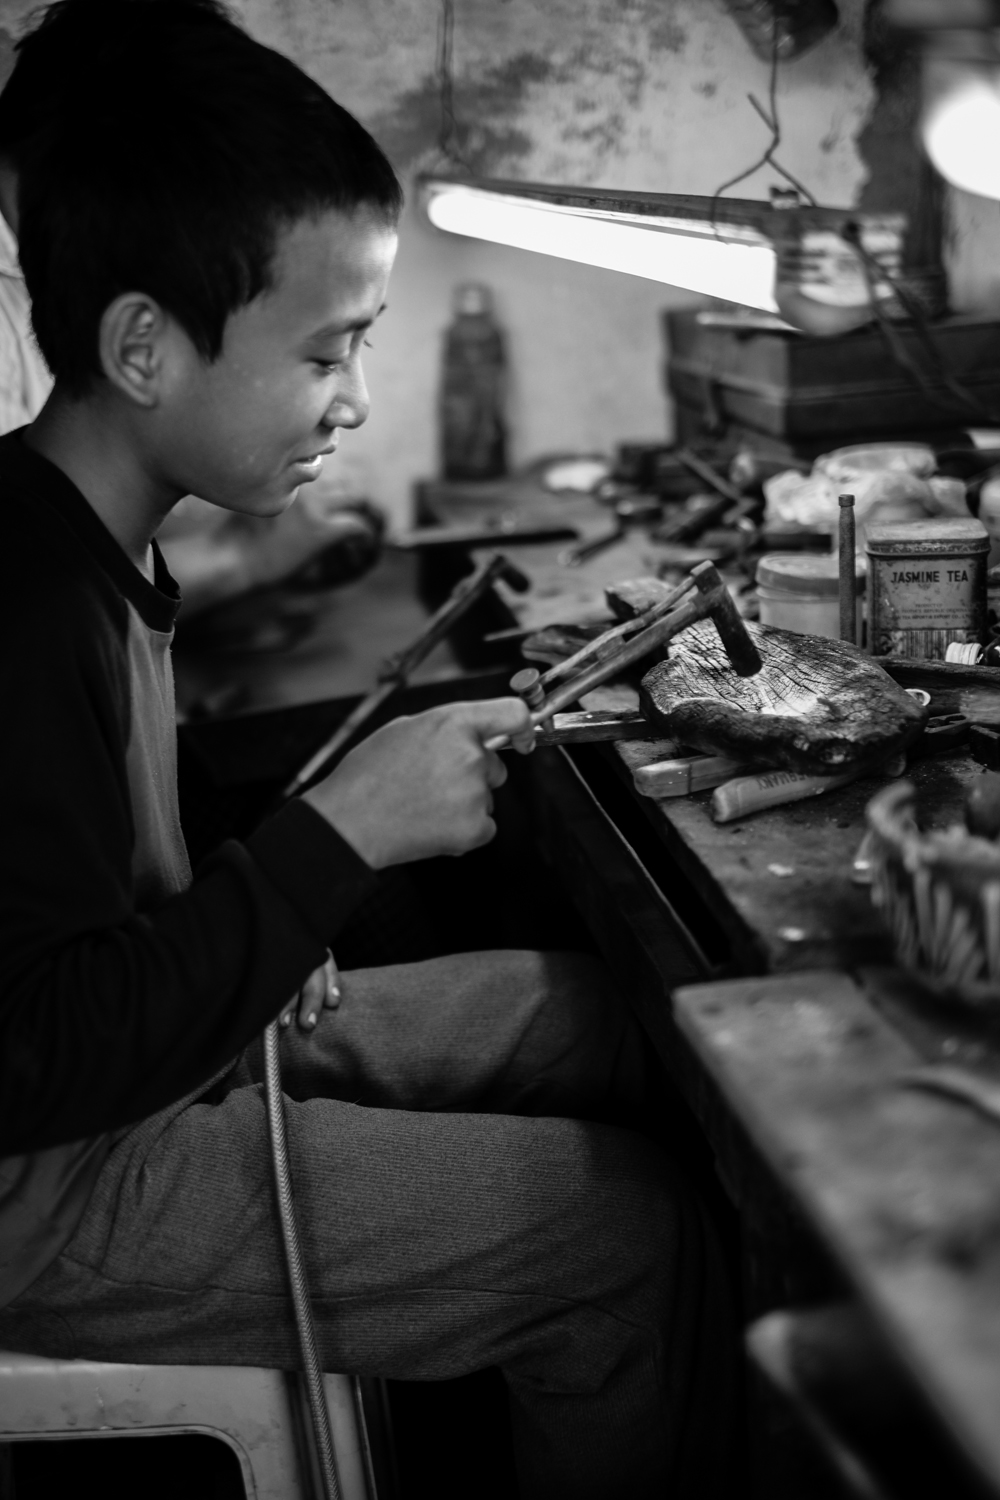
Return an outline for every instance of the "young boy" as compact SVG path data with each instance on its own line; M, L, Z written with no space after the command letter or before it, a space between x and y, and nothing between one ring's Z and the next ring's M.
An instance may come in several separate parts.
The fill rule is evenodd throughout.
M368 135L290 62L253 42L210 5L181 0L62 0L24 45L19 70L51 58L54 80L16 151L20 249L39 345L56 379L53 395L33 425L0 440L0 501L4 522L0 687L8 712L0 773L0 1345L62 1356L292 1366L298 1362L271 1199L257 1034L314 971L379 867L473 848L491 838L490 795L505 772L484 741L500 732L528 750L531 726L518 700L459 705L390 724L356 748L324 782L191 875L177 818L169 644L178 599L152 539L165 514L189 491L234 512L279 514L368 410L360 350L385 301L401 198L392 170ZM309 1034L292 1027L282 1043L294 1172L324 1361L329 1368L435 1380L498 1364L507 1380L522 1494L541 1498L715 1494L724 1468L730 1385L717 1274L697 1203L660 1152L638 1134L588 1120L629 1119L644 1087L641 1043L592 958L499 951L343 975L341 999Z

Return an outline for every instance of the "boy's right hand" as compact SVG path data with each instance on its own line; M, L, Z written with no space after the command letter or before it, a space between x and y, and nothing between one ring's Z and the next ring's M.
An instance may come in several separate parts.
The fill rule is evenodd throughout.
M492 818L492 790L504 783L508 774L499 756L484 745L494 735L509 735L513 748L527 754L535 744L529 710L519 697L448 705L414 716L399 718L378 730L349 753L326 779L302 795L375 869L441 855L461 855L490 841L497 830Z

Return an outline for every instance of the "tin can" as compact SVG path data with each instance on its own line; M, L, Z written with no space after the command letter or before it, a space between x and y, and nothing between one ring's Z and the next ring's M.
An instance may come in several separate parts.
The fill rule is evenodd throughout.
M839 558L835 555L819 555L803 553L779 553L762 556L758 562L756 575L760 623L792 631L835 639L840 639L839 579ZM866 575L856 571L856 639L861 641L862 609Z
M869 526L867 533L869 650L876 656L890 654L944 660L949 643L980 641L986 630L986 564L991 542L984 526L975 518L950 518Z

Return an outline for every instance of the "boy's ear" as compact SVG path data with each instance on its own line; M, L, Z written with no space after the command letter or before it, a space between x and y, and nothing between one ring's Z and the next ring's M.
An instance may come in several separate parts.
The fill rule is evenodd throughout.
M160 305L149 295L137 292L120 294L105 310L99 327L99 356L104 376L123 394L140 406L154 407L159 399L162 384L168 319Z

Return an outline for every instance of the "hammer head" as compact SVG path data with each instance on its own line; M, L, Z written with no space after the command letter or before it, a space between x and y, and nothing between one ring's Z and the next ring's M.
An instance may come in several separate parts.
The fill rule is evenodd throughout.
M731 596L715 566L707 560L692 569L691 576L698 588L706 617L713 620L726 653L737 674L745 678L755 676L762 669L762 659L748 632Z

